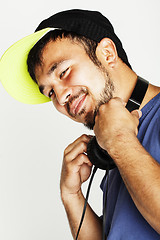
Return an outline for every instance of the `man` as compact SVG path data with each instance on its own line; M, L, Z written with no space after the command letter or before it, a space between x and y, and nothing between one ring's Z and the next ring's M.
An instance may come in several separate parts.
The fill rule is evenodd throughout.
M108 240L123 239L159 239L160 229L160 140L160 88L150 84L145 95L139 110L130 113L125 107L136 85L138 76L131 68L124 50L120 41L116 35L110 22L98 12L79 10L71 10L56 14L41 23L35 33L15 44L2 58L0 64L0 80L10 94L17 99L26 103L42 103L51 100L58 111L94 130L99 145L108 152L113 159L117 167L110 171L109 178L107 212L105 230ZM69 221L73 237L75 238L78 228L84 203L84 197L80 186L90 177L92 165L86 154L88 141L92 138L83 134L65 149L61 178L61 196ZM88 204L86 214L78 239L102 239L102 221ZM106 192L106 178L104 178L101 185L103 191ZM10 63L10 73L7 70Z

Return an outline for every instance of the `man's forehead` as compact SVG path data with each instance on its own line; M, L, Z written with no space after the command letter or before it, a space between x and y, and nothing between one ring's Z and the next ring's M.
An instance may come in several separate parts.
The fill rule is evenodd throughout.
M55 68L57 64L60 65L60 63L61 63L71 58L77 58L82 55L85 54L86 56L86 52L84 48L81 44L76 41L72 41L72 40L65 38L61 38L63 39L57 39L56 41L52 40L47 43L42 52L41 59L42 64L53 64L51 61L55 63Z
M55 39L50 39L46 45L45 44L44 51L46 51L51 48L56 48L61 46L66 47L64 46L70 45L70 46L74 45L74 41L71 40L71 39L63 37L61 38L62 37L58 37L58 38L54 40Z
M61 52L59 53L64 53L64 49L67 53L67 49L69 53L70 48L79 49L84 50L84 44L83 44L79 41L75 39L71 39L67 37L63 37L61 38L59 37L55 40L50 39L48 43L45 46L43 50L44 53L46 53L52 49L54 49L56 53Z

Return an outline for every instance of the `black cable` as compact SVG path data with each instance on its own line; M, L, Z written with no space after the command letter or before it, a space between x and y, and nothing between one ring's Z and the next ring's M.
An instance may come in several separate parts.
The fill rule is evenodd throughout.
M103 229L102 236L102 240L105 240L106 239L105 228L106 223L107 209L107 197L108 193L109 179L109 173L108 175L109 171L109 168L107 168L106 173L107 174L105 174L107 178L106 189L104 199L103 215Z
M85 214L88 201L89 194L92 182L95 174L97 170L97 167L94 166L94 169L93 169L91 177L89 182L87 191L85 201L83 210L81 219L77 233L75 240L79 239L78 238L79 233L84 219Z

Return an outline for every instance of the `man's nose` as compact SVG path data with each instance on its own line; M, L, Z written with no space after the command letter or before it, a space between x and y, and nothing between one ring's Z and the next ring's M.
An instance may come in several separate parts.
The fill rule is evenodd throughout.
M54 89L56 96L56 98L58 102L61 106L65 105L69 100L69 99L72 94L72 89L68 87L59 87L61 86L57 87L58 88Z

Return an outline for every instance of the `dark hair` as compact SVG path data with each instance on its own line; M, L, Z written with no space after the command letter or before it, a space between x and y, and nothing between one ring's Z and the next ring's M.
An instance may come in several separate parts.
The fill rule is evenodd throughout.
M78 35L73 32L69 32L64 30L55 30L49 32L38 41L33 47L30 51L28 55L27 62L28 67L28 71L32 79L36 82L35 69L36 66L41 66L42 62L42 58L43 50L47 43L52 40L52 41L56 41L58 38L63 39L61 38L66 38L70 39L70 40L81 44L84 48L86 52L89 57L94 63L96 66L100 66L101 64L97 58L96 53L95 55L97 44L98 43L94 41L87 38L83 36Z
M61 30L57 29L57 30L50 31L37 42L30 51L28 55L27 63L28 67L28 71L32 79L37 83L36 77L35 74L35 67L37 66L41 66L42 62L42 58L43 50L47 43L52 40L52 41L56 41L58 38L63 39L61 38L66 38L70 39L70 40L81 44L84 48L86 52L89 57L93 62L96 66L101 67L103 68L101 63L98 59L96 55L96 48L98 43L95 41L87 38L81 35L79 35L73 32L69 32L65 30ZM130 64L123 59L122 61L126 64L131 68ZM118 53L119 52L118 50L120 49L117 49Z

